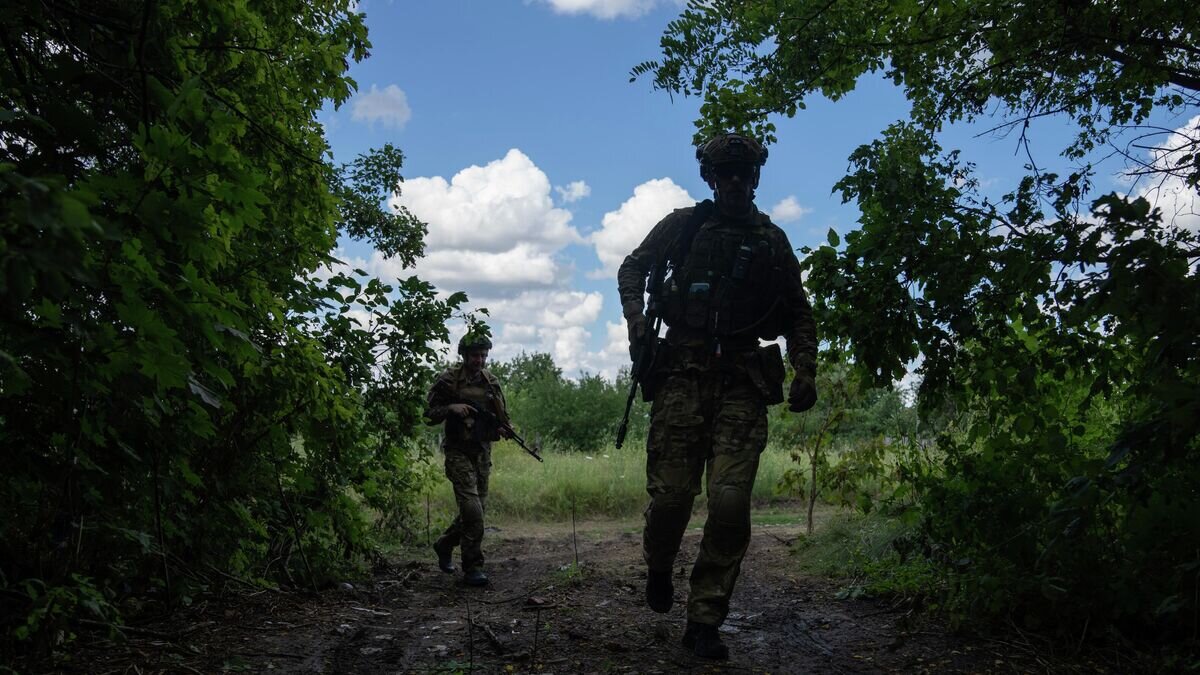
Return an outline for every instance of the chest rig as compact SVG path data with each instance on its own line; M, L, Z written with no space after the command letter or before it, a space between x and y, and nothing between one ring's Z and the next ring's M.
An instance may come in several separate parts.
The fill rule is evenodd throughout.
M665 283L664 295L666 300L665 320L671 327L704 334L722 341L757 343L757 337L774 338L778 331L773 317L778 304L778 278L781 273L776 264L775 238L771 237L771 224L756 219L748 223L728 223L718 218L710 220L700 227L686 252L676 264L669 279Z
M495 424L491 420L473 415L463 419L451 414L447 419L447 439L462 444L484 444L500 439ZM456 401L465 401L470 402L495 415L501 413L497 395L491 383L486 375L482 374L473 381L467 381L465 375L459 380L452 398Z

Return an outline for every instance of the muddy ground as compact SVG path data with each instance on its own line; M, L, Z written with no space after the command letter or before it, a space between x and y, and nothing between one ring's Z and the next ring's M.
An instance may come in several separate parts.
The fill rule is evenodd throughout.
M729 662L715 663L693 658L679 646L684 622L688 569L697 549L699 530L689 530L677 567L675 608L667 615L654 614L642 605L644 580L638 523L579 523L574 545L571 526L504 526L490 529L485 544L492 584L482 589L463 586L460 576L440 573L431 554L416 552L381 567L373 579L311 595L262 591L207 600L161 623L136 627L122 643L91 636L55 671L99 673L138 672L433 673L437 672L518 673L951 673L1134 672L1137 663L1077 655L1067 658L1018 633L1002 637L973 637L950 633L936 621L880 600L839 598L837 581L799 575L788 543L798 534L795 527L757 526L723 633L732 653Z

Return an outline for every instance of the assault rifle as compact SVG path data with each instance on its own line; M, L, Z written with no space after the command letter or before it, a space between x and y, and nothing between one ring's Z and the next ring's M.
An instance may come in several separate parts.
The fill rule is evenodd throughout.
M660 308L662 289L668 268L687 255L697 231L714 211L715 205L712 200L704 200L696 205L688 220L672 242L650 269L646 290L648 300L645 312L646 320L646 329L638 343L634 345L631 372L631 384L623 417L616 432L615 447L621 449L627 432L629 416L640 383L644 399L650 401L654 392L646 392L646 382L654 370L654 362L660 346L658 335L662 324Z
M477 437L486 435L478 422L482 421L486 424L488 429L500 429L506 431L518 445L539 462L545 461L540 455L536 443L534 448L530 448L523 439L508 422L503 421L492 412L481 406L478 402L467 399L462 399L455 402L464 404L472 409L477 419L475 428Z
M630 374L631 382L623 417L616 432L615 445L617 449L621 448L628 430L629 415L637 394L638 386L642 385L644 397L648 396L644 384L653 371L654 358L658 348L658 337L661 326L661 318L659 308L659 302L666 269L666 264L657 264L651 268L647 288L649 299L645 310L646 322L645 331L634 347Z

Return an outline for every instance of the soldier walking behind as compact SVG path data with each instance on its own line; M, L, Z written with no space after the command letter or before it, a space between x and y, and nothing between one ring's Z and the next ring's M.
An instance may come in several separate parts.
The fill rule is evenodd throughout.
M647 321L643 298L649 275L661 294L653 300L668 331L654 346L653 367L641 385L652 405L647 447L647 490L651 499L645 513L643 553L648 570L645 601L652 610L666 614L673 602L671 571L704 476L709 510L697 558L691 572L684 646L700 657L724 660L729 655L718 631L729 610L729 602L750 538L751 493L761 454L767 439L767 405L783 402L784 367L778 343L760 347L760 340L787 339L787 356L795 372L787 400L791 411L806 411L816 403L815 372L817 343L811 309L802 285L799 263L783 231L757 210L752 198L768 153L757 140L738 134L721 134L697 149L701 176L714 192L714 199L666 215L623 262L618 272L618 286L633 352L646 340Z
M454 573L453 549L460 545L464 582L473 586L485 586L489 580L483 571L484 557L481 548L484 531L484 515L491 465L491 443L511 434L503 426L510 422L498 379L484 368L492 342L485 336L468 333L458 343L458 353L462 361L441 373L429 392L424 417L429 425L446 424L442 444L446 475L452 484L459 513L434 545L439 567L445 573Z

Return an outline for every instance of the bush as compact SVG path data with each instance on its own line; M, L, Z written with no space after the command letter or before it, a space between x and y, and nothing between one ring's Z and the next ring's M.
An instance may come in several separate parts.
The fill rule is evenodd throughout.
M21 0L6 4L0 23L8 55L0 64L0 437L6 463L0 489L0 579L3 583L0 649L7 656L57 642L72 615L110 621L129 595L142 595L154 610L168 609L236 574L251 583L320 584L375 550L381 530L405 523L421 476L410 441L427 385L432 341L446 338L445 321L463 296L439 300L432 287L413 277L391 285L339 267L331 254L343 232L409 264L421 253L424 226L410 215L381 207L399 182L403 155L390 145L341 166L330 165L317 112L347 99L354 85L345 71L369 49L363 18L346 1L322 0L259 4L169 1L144 3Z
M599 375L582 373L576 381L564 378L548 353L531 354L522 354L508 362L498 364L490 369L501 379L514 425L527 440L540 440L547 448L578 452L596 452L613 443L617 426L623 414L629 387L628 374L623 371L613 383ZM629 440L644 439L647 432L649 406L641 401L640 394L631 412L628 436Z

